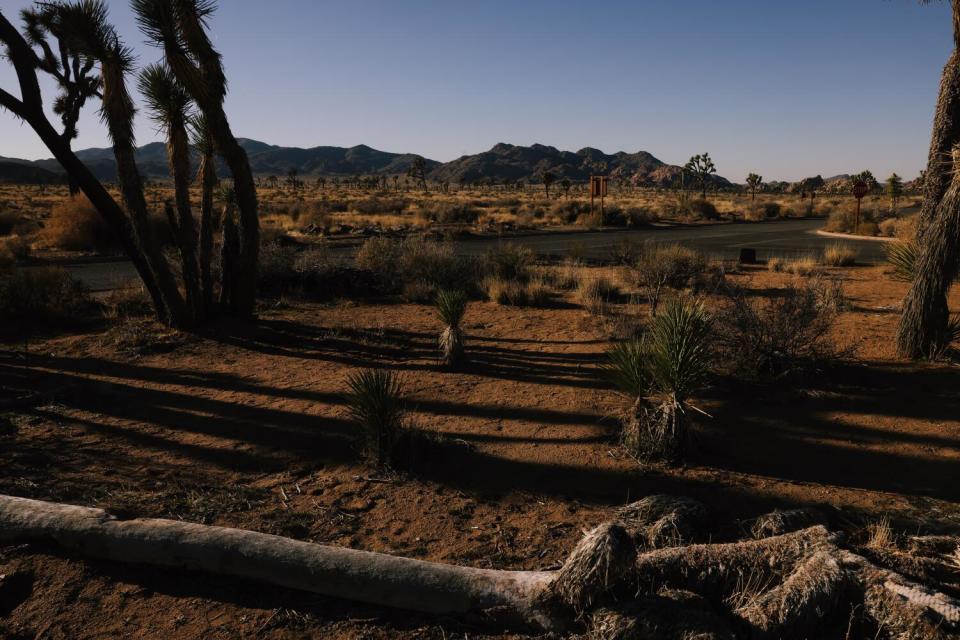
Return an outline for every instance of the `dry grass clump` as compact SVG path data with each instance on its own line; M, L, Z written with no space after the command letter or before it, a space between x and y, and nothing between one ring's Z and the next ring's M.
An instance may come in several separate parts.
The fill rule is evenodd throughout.
M75 325L77 321L94 308L84 287L63 269L51 267L30 268L9 268L0 270L0 322L4 330L15 334L36 328L56 328Z
M526 280L517 280L507 279L495 276L487 276L482 283L482 287L488 299L500 305L521 306L545 306L550 300L550 288L547 282L541 277L532 277Z
M101 301L104 317L113 320L150 316L153 310L152 300L144 287L140 286L111 290Z
M593 315L605 315L611 300L619 294L617 287L607 278L601 275L588 275L580 278L575 291L575 300Z
M834 243L824 249L823 258L823 263L828 266L839 267L851 266L855 265L858 254L856 250L848 245L840 243Z
M767 262L768 270L775 272L788 273L798 276L806 277L819 275L823 273L822 265L814 256L805 256L803 257L790 260L779 257L771 257Z

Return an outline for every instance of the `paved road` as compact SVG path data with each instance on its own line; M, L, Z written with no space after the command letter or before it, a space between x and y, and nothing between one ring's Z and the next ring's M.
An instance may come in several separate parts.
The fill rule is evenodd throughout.
M814 232L822 226L823 221L808 219L689 227L534 234L503 240L530 246L543 255L561 256L573 252L588 259L597 260L608 258L616 246L626 238L634 242L680 243L701 250L714 257L728 259L738 257L741 248L755 248L761 261L772 256L794 257L819 253L830 243L843 242L857 248L860 262L873 263L883 261L883 243L869 240L839 240L818 235ZM67 269L94 291L103 291L122 287L136 280L136 274L130 262L115 261L66 265ZM482 254L502 241L495 238L476 238L457 243L463 254L475 255ZM333 250L345 257L349 256L353 249L342 248Z

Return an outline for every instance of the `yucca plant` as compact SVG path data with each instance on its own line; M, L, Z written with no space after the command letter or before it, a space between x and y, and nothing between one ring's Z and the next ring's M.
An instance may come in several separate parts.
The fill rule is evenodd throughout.
M917 245L915 241L897 241L886 243L884 248L887 262L893 269L893 274L894 279L905 282L912 282L914 277L916 260L917 260Z
M635 456L645 458L662 458L674 463L682 459L688 440L688 411L692 409L688 398L705 384L709 373L709 356L711 321L702 301L671 300L653 320L645 335L641 338L619 344L608 352L608 363L604 368L608 378L623 392L634 400L631 410L624 416L622 437L625 447Z
M467 305L467 296L461 291L440 290L435 299L435 305L439 318L445 327L440 335L439 342L442 363L452 367L462 363L465 357L464 340L461 324Z
M351 416L358 426L363 454L369 460L381 467L392 467L396 462L396 453L404 425L404 413L402 397L402 386L398 376L394 372L382 369L365 369L350 374L348 381L349 390L348 405Z

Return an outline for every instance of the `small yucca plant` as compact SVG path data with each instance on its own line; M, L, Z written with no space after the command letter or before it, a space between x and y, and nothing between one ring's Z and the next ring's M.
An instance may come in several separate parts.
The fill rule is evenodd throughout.
M905 282L912 282L914 278L916 261L917 261L917 245L915 241L897 241L885 244L886 261L893 269L893 274L894 279Z
M464 361L464 336L460 325L466 310L467 302L466 295L460 291L452 291L442 290L437 293L435 304L439 318L445 327L440 335L439 344L443 363L448 366L456 366Z
M604 368L608 378L622 391L634 399L633 407L623 418L623 443L632 454L644 458L658 457L677 463L682 457L688 440L688 398L704 385L709 374L710 318L701 302L674 300L669 302L653 320L642 338L621 343L608 352L608 363Z
M398 377L394 372L381 369L365 369L350 374L348 381L349 390L348 405L351 416L359 428L359 435L364 456L382 467L392 466L395 462L397 446L404 426L404 414L402 398L402 386Z

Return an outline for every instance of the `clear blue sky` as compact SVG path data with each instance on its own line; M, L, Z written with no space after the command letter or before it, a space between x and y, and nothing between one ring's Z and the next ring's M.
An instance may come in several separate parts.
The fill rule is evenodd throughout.
M881 178L893 171L911 179L924 166L939 76L951 46L949 3L921 6L913 0L815 0L803 2L728 0L643 1L491 0L470 3L454 0L225 0L211 22L215 42L224 56L230 85L227 109L236 135L292 146L367 144L382 150L419 153L441 161L484 150L501 141L517 144L543 143L572 150L591 145L607 152L647 150L666 162L681 163L695 153L710 151L721 174L739 181L751 170L769 179L794 179L870 169ZM37 158L50 156L28 128L0 112L0 155ZM113 19L145 64L159 58L157 50L144 45L125 0L110 1ZM75 148L108 145L93 109L87 110ZM140 144L158 139L152 125L142 113L137 127ZM22 0L0 0L0 8L10 18L28 3ZM16 90L12 71L0 62L0 86Z

